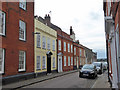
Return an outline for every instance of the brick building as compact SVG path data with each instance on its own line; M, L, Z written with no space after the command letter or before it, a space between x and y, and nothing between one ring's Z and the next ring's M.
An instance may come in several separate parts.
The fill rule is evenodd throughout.
M0 20L1 24L0 31L0 73L2 73L3 84L4 84L8 83L25 79L33 77L34 73L34 36L33 34L34 30L34 2L7 2L7 0L3 0L6 2L0 2L1 5L2 3L2 7L0 9Z
M111 83L112 88L119 88L120 90L120 60L119 62L120 56L120 32L119 34L120 30L120 1L118 0L104 0L103 9L104 9L105 25L106 42L106 44L107 57L108 67L109 65L108 74L108 78Z
M79 40L75 40L75 34L72 28L72 25L70 28L70 36L73 40L73 59L74 63L73 61L73 67L74 69L78 69L82 67L85 63L86 58L85 54L85 50L83 46L83 45L80 44Z

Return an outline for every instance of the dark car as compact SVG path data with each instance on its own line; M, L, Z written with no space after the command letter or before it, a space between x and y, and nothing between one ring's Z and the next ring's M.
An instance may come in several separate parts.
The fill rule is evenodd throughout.
M93 62L92 64L96 66L97 72L98 74L102 74L103 72L103 67L102 62Z
M95 66L92 64L85 64L79 72L79 77L86 77L93 78L97 77L97 71L96 66Z

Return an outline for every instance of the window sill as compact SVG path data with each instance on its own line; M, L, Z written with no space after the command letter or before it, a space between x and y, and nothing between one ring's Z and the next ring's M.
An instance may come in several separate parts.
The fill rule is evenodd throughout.
M46 68L45 68L41 70L46 70Z
M19 38L20 41L26 42L26 40L22 39Z
M38 47L35 48L42 48L40 47L36 46Z
M19 73L26 72L26 70L18 70Z
M36 69L36 71L40 71L42 69Z

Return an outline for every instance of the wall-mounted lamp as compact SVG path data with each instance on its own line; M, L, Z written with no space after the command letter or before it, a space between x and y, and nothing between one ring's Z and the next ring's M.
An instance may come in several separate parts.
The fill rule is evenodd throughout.
M39 32L35 32L35 34L33 31L33 35L36 34L41 34Z

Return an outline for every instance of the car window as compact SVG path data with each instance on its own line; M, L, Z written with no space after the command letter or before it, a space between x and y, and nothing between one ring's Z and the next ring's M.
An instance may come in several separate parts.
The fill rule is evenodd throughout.
M94 66L92 65L87 65L83 66L83 69L94 69Z

